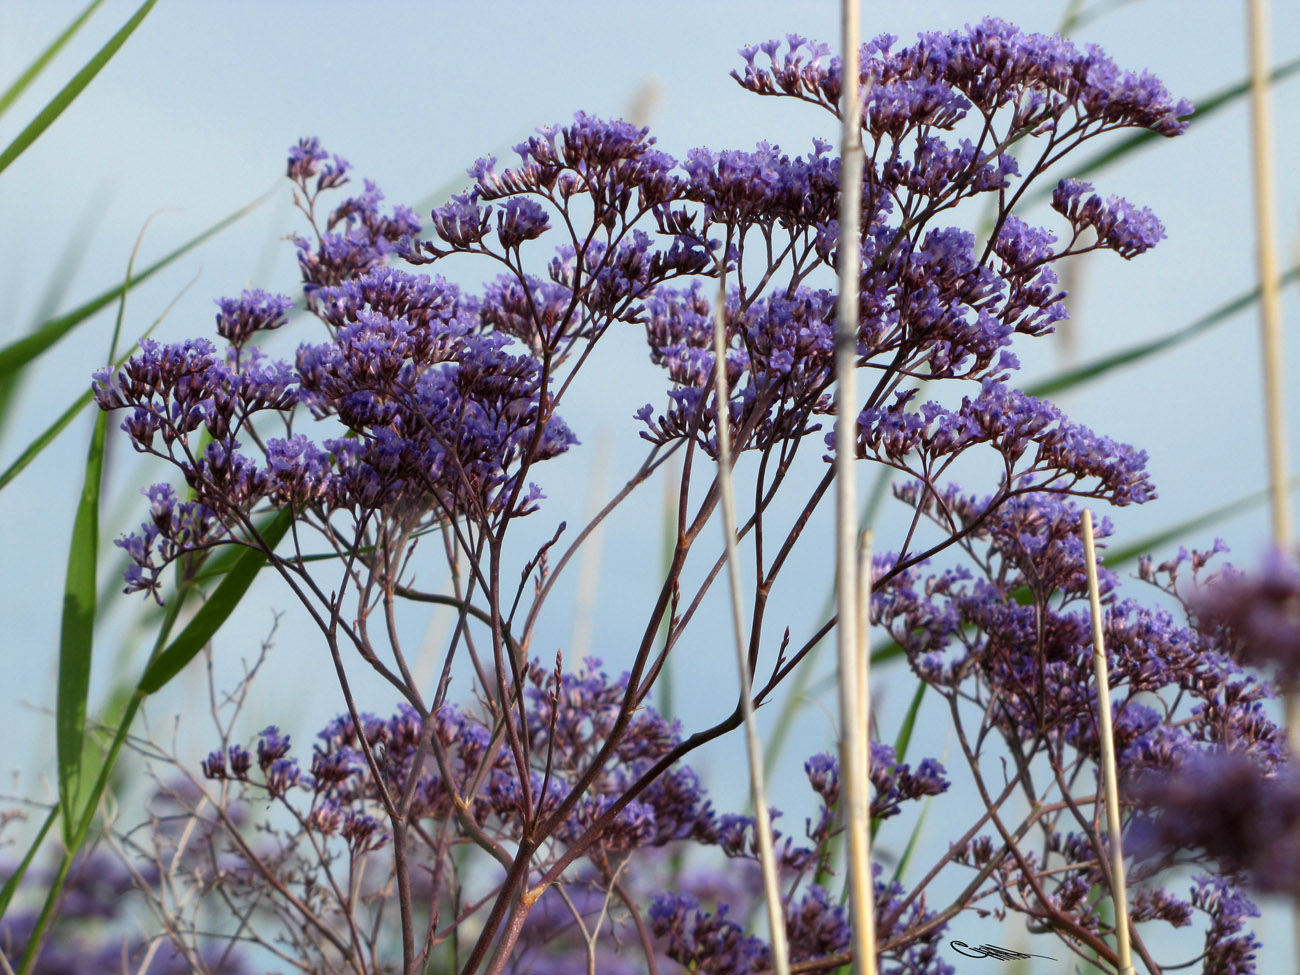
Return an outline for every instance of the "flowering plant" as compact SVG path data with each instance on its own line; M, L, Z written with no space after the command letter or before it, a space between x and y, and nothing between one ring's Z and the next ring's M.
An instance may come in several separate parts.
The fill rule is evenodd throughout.
M898 549L874 557L870 617L947 709L980 806L920 878L873 876L878 963L885 972L951 973L940 935L959 912L1016 913L1078 955L1115 970L1114 933L1125 924L1148 971L1165 967L1136 925L1205 917L1204 971L1252 971L1251 906L1231 870L1179 882L1164 860L1143 861L1127 919L1106 916L1098 896L1112 884L1097 772L1100 750L1077 498L1126 506L1155 497L1141 451L1099 435L1013 385L1015 336L1041 337L1066 315L1054 263L1095 249L1135 258L1164 236L1153 213L1067 177L1052 192L1059 234L1022 219L1026 190L1086 141L1128 127L1177 136L1192 108L1148 75L1121 71L1104 54L992 20L901 46L885 35L862 47L863 229L857 255L838 253L840 162L821 141L800 157L761 142L753 151L693 150L679 163L640 127L580 114L519 144L515 166L479 159L467 191L432 212L430 236L406 207L386 212L377 186L338 200L351 167L310 138L291 149L287 170L310 235L296 237L302 298L252 290L218 301L217 336L168 345L146 341L125 366L95 374L99 407L122 411L133 446L174 466L186 485L148 487L149 521L120 543L131 559L126 588L161 599L169 568L193 579L216 548L236 545L259 555L308 611L346 707L305 756L273 725L252 741L228 732L195 775L165 792L186 828L158 828L134 849L187 869L197 891L224 904L228 931L167 914L172 945L196 971L214 971L212 940L249 941L307 971L632 971L759 972L784 964L742 921L755 904L745 881L759 855L755 818L716 811L685 758L740 725L742 706L710 726L666 719L647 703L669 660L692 641L692 622L726 558L698 550L720 500L720 424L737 455L752 455L753 499L738 530L758 591L745 638L753 705L768 703L835 625L833 616L799 638L768 615L768 599L834 478L832 438L804 446L839 408L855 411L857 457L906 475L895 491L906 523ZM1243 672L1222 633L1119 596L1117 578L1101 573L1120 772L1133 783L1222 753L1274 773L1286 754L1264 706L1273 684ZM593 529L673 456L681 455L673 551L659 589L642 608L626 673L533 652L555 584ZM666 402L636 412L648 454L622 490L570 541L565 525L523 558L510 545L517 520L545 515L545 462L578 445L560 410L610 329L644 328L651 360L668 374ZM846 915L832 890L842 809L837 761L818 754L805 766L820 812L777 846L790 959L803 971L833 970L849 961ZM838 115L844 79L830 49L793 35L745 50L736 81L754 94L798 98ZM876 826L920 800L942 802L954 772L875 741L870 764ZM840 261L858 267L856 358L869 390L861 403L837 404L833 372L836 293L822 284ZM458 619L432 684L414 675L396 609L405 600L451 605ZM272 359L257 343L300 308L321 322L325 341L301 343L292 363ZM408 268L457 259L490 264L497 275L476 292ZM358 664L380 676L401 700L391 714L375 715L352 692ZM416 568L430 541L453 573L449 592L421 588ZM703 846L729 859L721 875L690 875L682 851ZM967 494L948 479L975 461L996 472L983 490ZM980 236L947 222L979 199L993 216ZM800 465L817 470L811 490L789 502ZM246 818L268 803L274 810L256 840ZM157 684L194 654L159 657ZM451 700L454 672L470 676L474 695ZM1178 561L1148 573L1173 593ZM1146 800L1136 790L1125 811L1135 822Z

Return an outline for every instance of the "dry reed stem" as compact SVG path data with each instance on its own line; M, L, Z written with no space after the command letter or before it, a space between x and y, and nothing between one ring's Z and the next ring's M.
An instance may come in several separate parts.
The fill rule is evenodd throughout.
M1290 515L1287 497L1287 462L1283 408L1281 312L1274 213L1276 202L1268 71L1267 12L1265 0L1248 0L1248 10L1252 92L1251 104L1253 181L1256 216L1257 257L1261 299L1262 365L1269 461L1269 473L1274 543L1281 549L1289 546L1291 535Z
M1085 507L1081 514L1082 531L1090 599L1093 634L1093 658L1098 700L1098 727L1104 778L1106 816L1110 843L1112 896L1115 909L1119 964L1119 975L1132 975L1135 971L1132 962L1122 843L1122 832L1107 660L1105 650L1091 511Z
M839 281L836 329L836 409L835 432L837 622L840 723L841 801L847 838L847 882L849 886L854 975L875 975L874 886L871 868L869 796L869 733L864 722L869 691L860 658L859 615L862 609L857 574L857 546L858 527L855 472L857 405L856 378L861 202L864 157L860 125L861 118L859 16L857 0L842 0L841 107L841 182L837 268Z
M726 347L725 318L726 288L725 267L720 267L718 298L715 307L714 328L716 424L718 445L717 480L723 516L725 548L731 599L734 642L740 682L740 701L746 742L751 792L755 813L755 825L770 932L774 975L790 975L784 914L778 877L771 822L767 804L763 768L762 746L755 722L745 632L735 505L732 484L729 402L726 368Z
M1281 329L1281 308L1274 214L1276 202L1269 78L1268 12L1265 0L1250 0L1246 3L1252 96L1251 101L1252 161L1256 223L1258 272L1260 282L1263 391L1266 421L1273 541L1279 552L1288 549L1292 540L1287 490L1288 472L1283 405L1283 351ZM1285 721L1291 754L1300 754L1300 691L1295 686L1286 688ZM1294 949L1300 966L1300 905L1296 906L1292 918Z

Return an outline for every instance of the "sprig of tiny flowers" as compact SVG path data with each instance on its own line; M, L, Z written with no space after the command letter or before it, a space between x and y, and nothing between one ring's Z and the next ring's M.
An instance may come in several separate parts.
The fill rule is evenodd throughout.
M233 743L211 753L201 766L206 779L230 789L212 803L224 811L204 830L205 843L221 845L223 820L238 824L236 835L249 828L248 816L262 795L286 811L296 827L283 838L273 859L243 843L231 845L242 865L227 864L231 878L275 870L275 863L293 863L292 883L327 891L344 890L333 855L289 855L294 848L325 850L341 842L349 875L392 869L373 855L386 849L392 836L381 827L383 790L403 784L419 756L420 719L409 707L386 719L365 714L359 727L348 714L338 717L318 734L307 771L291 753L291 740L274 726L262 730L253 749ZM587 849L585 869L565 885L571 896L596 897L617 877L622 863L635 854L643 867L623 881L651 904L641 924L654 933L662 958L691 965L707 957L710 971L743 973L748 959L766 959L766 946L726 917L732 905L718 900L715 915L699 914L700 898L716 896L716 880L705 872L669 883L670 861L654 851L715 848L736 864L758 861L753 816L716 813L692 768L679 764L625 808L598 846ZM434 873L447 848L488 841L508 846L523 839L514 811L521 787L505 747L495 742L484 718L447 705L439 711L435 731L449 758L450 782L434 767L416 775L412 823L421 841L406 854ZM543 771L533 772L535 794L560 797L582 754L592 748L617 711L628 675L613 680L590 658L579 672L562 675L552 695L553 674L536 663L530 670L530 693L549 702L532 713L529 731L538 753L563 757L550 767L551 788L542 790ZM849 944L845 913L816 882L803 883L838 831L832 824L839 799L837 762L823 753L806 763L807 776L821 802L816 820L808 822L805 847L788 837L781 846L780 862L785 882L804 891L788 908L795 961L837 956ZM647 707L641 710L614 766L594 784L588 801L575 807L557 838L579 837L590 821L655 760L680 742L680 728ZM877 820L898 814L902 804L945 792L949 784L939 763L927 758L915 772L886 746L877 745L872 777L878 791L871 812ZM543 949L554 965L581 955L576 924L556 918L551 904L522 928L518 951L528 955ZM375 780L358 747L363 738L378 757L387 786ZM468 801L483 834L467 832L458 821L457 806ZM466 800L467 788L481 764L492 770L478 797ZM317 906L321 917L347 915L346 902ZM750 895L737 889L730 895L737 908L750 909ZM883 902L903 896L903 888L881 884ZM423 892L438 908L446 894L434 888ZM736 948L730 962L720 950L717 939ZM931 919L922 911L906 922L915 926ZM186 855L201 859L207 853L196 846ZM678 895L657 893L673 886ZM924 938L934 942L942 928ZM637 900L627 906L637 916Z

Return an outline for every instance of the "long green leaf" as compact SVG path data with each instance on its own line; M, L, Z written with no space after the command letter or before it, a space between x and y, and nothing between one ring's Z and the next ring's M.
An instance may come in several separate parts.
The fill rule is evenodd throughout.
M85 732L87 703L93 655L94 627L97 613L96 572L98 564L99 520L108 416L101 412L96 418L87 458L85 476L74 522L65 585L61 633L56 718L59 789L65 849L73 848L81 799L83 763L87 743ZM119 341L135 262L140 246L139 239L132 251L122 287L108 357L111 361Z
M57 437L86 406L92 400L93 392L87 389L44 430L36 437L0 476L0 492L24 469ZM134 350L134 347L114 363L114 370L121 368ZM162 320L161 316L141 337L148 337Z
M92 393L88 391L80 396L44 431L38 435L0 476L0 490L4 489L18 474L30 464L85 407L91 401Z
M55 820L59 814L59 806L55 805L50 810L45 820L22 860L0 889L0 919L4 916L13 897Z
M903 853L900 857L892 877L892 883L901 883L908 865L914 852L934 797L927 796L917 820L913 827Z
M1110 568L1133 563L1140 557L1174 541L1185 540L1190 533L1205 528L1226 518L1263 505L1270 496L1269 490L1260 490L1209 510L1148 535L1129 545L1107 551L1102 558L1102 563ZM1300 475L1288 481L1288 490L1293 492L1300 488Z
M0 349L0 381L13 374L38 356L84 321L121 296L122 288L119 284L65 314L47 322L32 333ZM251 212L271 197L277 190L265 194L214 224L134 276L129 284L133 288Z
M46 320L56 313L63 296L67 292L88 252L86 242L91 239L106 210L105 194L101 192L88 202L81 217L71 232L60 256L49 265L46 284L37 302L34 321L38 323ZM24 371L20 371L0 380L0 441L4 438L10 423L17 417L10 404L17 402L26 377Z
M111 743L69 842L65 844L58 868L48 885L46 896L31 932L16 975L26 975L30 973L56 914L62 890L72 863L78 854L88 832L134 718L147 694L138 688L130 696ZM150 660L156 660L187 599L195 590L191 584L179 589L168 602L162 624Z
M0 155L0 173L4 170L28 148L62 113L80 94L116 53L156 4L157 0L147 0L127 22L38 114Z
M107 416L102 414L96 420L87 459L86 472L74 522L64 589L57 696L56 729L60 802L65 844L69 842L76 822L79 805L87 701L91 668L96 600L96 568L98 559L99 511Z
M1033 396L1042 397L1079 385L1123 367L1130 366L1179 345L1220 324L1248 308L1259 300L1260 289L1256 288L1227 302L1180 329L1156 338L1098 358L1029 386L1025 391ZM1278 279L1283 286L1300 279L1300 264L1289 269Z
M895 743L895 752L896 760L900 762L904 761L911 739L924 695L928 686L924 680L918 680L916 688Z
M1082 164L1072 167L1070 174L1072 178L1080 178L1101 170L1152 141L1163 137L1154 132L1145 130L1120 139L1108 148L1086 159ZM1249 93L1251 82L1247 79L1194 102L1196 107L1192 123L1198 125L1206 119ZM1270 82L1276 84L1300 71L1300 57L1287 62L1275 69L1270 76ZM1029 206L1043 202L1051 197L1055 187L1041 189L1029 194L1025 202Z
M212 595L178 636L149 666L140 682L140 690L146 694L153 694L172 679L206 644L230 615L256 577L266 558L262 551L251 549L243 553ZM292 512L285 508L262 534L266 545L273 548L286 534L292 520Z
M31 64L0 97L0 116L4 113L43 71L58 53L76 33L96 9L102 4L104 0L93 0L82 12Z
M19 975L30 972L56 911L59 896L72 862L85 839L125 738L143 700L166 684L198 651L217 630L252 582L264 557L261 551L247 550L240 558L231 572L189 624L166 649L159 651L178 615L185 598L193 591L192 585L184 586L169 602L166 615L155 650L135 692L124 703L116 700L109 710L123 712L107 755L67 842L59 866L51 883L18 970ZM261 535L267 545L273 547L287 533L293 515L287 508L275 518ZM39 840L29 853L29 860L39 845Z

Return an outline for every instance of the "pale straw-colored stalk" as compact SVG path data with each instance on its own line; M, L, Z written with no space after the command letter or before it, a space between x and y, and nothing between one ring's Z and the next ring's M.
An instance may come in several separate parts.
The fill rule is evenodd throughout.
M715 307L714 329L716 422L718 451L717 462L717 480L723 517L725 548L731 598L734 641L740 684L740 702L746 742L752 800L755 812L755 827L771 941L773 975L790 975L784 913L779 884L774 843L764 781L762 745L757 729L752 701L752 684L749 670L739 552L737 542L737 520L733 493L728 381L726 371L726 347L725 313L726 297L725 271L720 269L718 298Z
M853 939L852 947L855 975L876 975L874 880L871 861L870 774L870 732L871 722L869 669L870 665L869 611L872 587L873 532L868 528L861 533L858 542L856 617L856 652L852 667L854 680L841 682L841 718L843 741L841 748L841 768L853 767L852 799L845 807L845 826L848 833L849 882ZM842 803L849 794L848 777L842 772ZM850 699L851 714L845 710L846 699Z
M1291 545L1291 522L1288 498L1288 466L1283 400L1283 353L1275 219L1276 198L1273 156L1269 73L1268 16L1266 0L1246 0L1252 97L1251 102L1252 155L1258 273L1260 278L1263 388L1266 424L1273 541L1278 551L1286 551ZM1300 755L1300 690L1295 685L1286 688L1285 719L1291 755ZM1294 950L1300 971L1300 904L1292 915Z
M1082 531L1091 607L1093 635L1093 659L1098 701L1098 728L1104 779L1104 799L1110 843L1112 896L1115 912L1119 962L1119 975L1132 975L1135 971L1132 963L1125 875L1124 870L1118 781L1113 731L1108 668L1103 635L1102 613L1097 572L1091 510L1084 508L1081 515Z
M1287 461L1283 407L1283 356L1278 263L1274 214L1276 202L1268 71L1267 14L1265 0L1247 0L1252 84L1252 152L1258 271L1260 277L1263 385L1268 443L1272 525L1275 544L1281 549L1289 545L1291 534L1290 515L1287 494Z
M835 444L837 627L840 727L841 804L846 835L847 877L853 938L853 969L856 975L874 975L876 968L874 926L874 886L871 868L869 784L869 733L866 723L869 694L860 629L865 629L865 609L859 588L857 558L858 528L855 467L858 406L856 384L860 258L861 193L864 159L860 124L861 114L858 0L842 0L841 105L841 183L838 249L838 302L835 345L836 395Z

